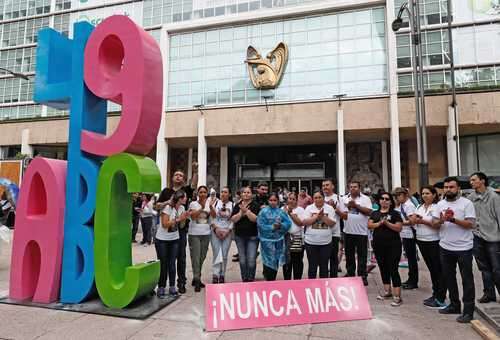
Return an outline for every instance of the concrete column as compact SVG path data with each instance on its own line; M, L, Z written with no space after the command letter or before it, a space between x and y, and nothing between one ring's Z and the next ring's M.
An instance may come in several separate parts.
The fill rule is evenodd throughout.
M33 157L33 147L29 144L29 140L30 130L28 129L24 129L22 130L21 149L21 153L27 155L29 156L27 157Z
M190 180L191 180L193 174L192 173L193 154L193 148L189 148L188 151L188 156L187 173L187 179Z
M161 182L162 188L168 187L168 144L165 138L166 115L167 91L166 91L168 83L168 59L170 58L165 58L164 62L163 75L163 95L162 114L159 132L158 131L156 150L156 162L161 174ZM163 55L168 55L169 47L169 43L168 34L166 30L162 29L161 34L160 45L160 49Z
M387 145L387 141L382 141L381 143L381 147L382 167L382 174L383 186L386 191L390 191L389 184L389 173L388 166Z
M457 133L456 128L457 126L455 118L454 110L452 106L448 106L448 116L447 139L447 149L448 171L448 176L457 176L459 173L459 159L458 161L459 154L457 138L456 139Z
M338 194L342 195L345 194L346 186L346 168L345 151L344 132L344 128L343 109L339 108L337 111L337 135L338 133L337 142L337 186Z
M7 158L8 152L8 146L0 146L0 160L5 159Z
M223 187L228 185L228 147L223 145L220 149L220 189L224 188Z
M198 182L197 186L206 185L207 171L207 145L205 135L205 118L202 114L198 121L198 178Z
M395 7L394 0L386 0L386 31L388 62L388 86L390 98L390 139L392 187L401 187L401 173L400 150L399 125L398 98L397 97L398 88L397 69L396 40L396 36L392 29L391 25L395 17L394 9Z

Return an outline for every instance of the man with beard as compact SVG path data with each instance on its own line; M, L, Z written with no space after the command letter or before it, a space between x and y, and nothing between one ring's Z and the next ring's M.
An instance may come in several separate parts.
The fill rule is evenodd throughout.
M458 179L455 177L449 177L444 180L444 199L439 202L433 212L433 222L435 226L440 228L440 255L444 274L446 278L447 287L449 292L450 304L445 308L440 310L439 313L444 314L460 314L456 320L461 323L468 323L473 319L475 291L472 267L473 232L476 216L474 207L471 201L460 196L460 188ZM463 313L461 313L461 307L456 276L456 267L458 263L462 279L463 293Z
M193 174L190 185L185 185L186 177L182 170L176 170L172 178L172 188L167 187L162 190L158 199L156 206L155 205L156 210L162 211L169 202L175 192L182 190L185 192L188 198L184 207L187 211L190 203L190 199L193 195L194 190L196 187L198 179L198 167L196 162L192 163ZM186 222L184 227L179 229L179 242L177 262L177 280L178 292L183 295L186 291L185 285L187 281L186 276L186 251L188 227L187 222Z

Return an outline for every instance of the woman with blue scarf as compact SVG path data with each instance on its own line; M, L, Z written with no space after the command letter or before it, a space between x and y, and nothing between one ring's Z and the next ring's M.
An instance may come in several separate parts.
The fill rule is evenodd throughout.
M279 268L286 263L286 243L285 236L291 226L291 221L286 212L279 208L279 198L276 193L272 193L269 197L269 206L267 206L260 211L257 218L257 223L259 238L261 246L261 253L263 264L263 274L266 281L275 281Z

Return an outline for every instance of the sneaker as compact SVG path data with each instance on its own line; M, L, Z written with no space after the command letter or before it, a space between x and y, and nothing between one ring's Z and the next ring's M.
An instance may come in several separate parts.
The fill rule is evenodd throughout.
M493 298L485 294L479 299L478 298L478 302L484 304L482 303L496 302L496 298L497 297Z
M364 277L362 278L364 286L368 286L368 282L367 277Z
M426 305L426 303L430 303L434 302L435 298L436 297L432 296L428 298L424 300L423 299L423 304Z
M460 323L470 323L473 319L473 315L469 314L462 314L456 318L456 321Z
M158 298L162 299L165 298L166 294L165 293L165 288L163 287L158 287L156 294Z
M443 303L438 301L437 299L432 299L434 300L430 301L425 300L423 304L427 307L433 309L442 309L446 308L446 304Z
M212 284L218 284L219 282L219 277L215 275L213 275Z
M393 297L392 293L388 292L384 292L384 294L382 294L378 295L376 299L381 301L392 298Z
M461 314L461 308L459 307L453 306L451 304L440 310L439 311L440 314Z
M393 307L398 307L402 304L403 300L402 301L401 297L394 296L393 299L393 300L390 305Z
M178 293L175 288L176 287L170 287L169 290L169 295L172 296L177 296L178 294Z

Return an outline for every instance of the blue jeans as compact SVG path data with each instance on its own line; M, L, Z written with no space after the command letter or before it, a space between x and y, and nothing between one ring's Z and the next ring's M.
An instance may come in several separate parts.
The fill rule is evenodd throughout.
M238 250L241 275L243 282L251 282L255 280L256 268L256 262L257 250L259 241L257 236L245 237L235 236L236 245Z
M214 232L212 232L211 241L212 250L213 256L213 275L218 277L225 276L227 261L228 252L231 244L232 238L231 240L231 235L227 235L227 237L222 240L217 237ZM214 263L218 258L219 250L222 254L222 262Z
M167 276L169 280L169 287L175 287L176 269L176 261L178 252L179 240L174 240L170 241L155 239L155 245L157 256L160 261L160 275L158 283L159 287L165 288L166 286Z
M492 299L496 299L495 287L500 293L500 242L489 242L479 237L474 236L474 244L473 253L482 276L484 294Z

